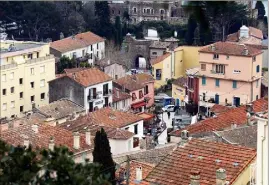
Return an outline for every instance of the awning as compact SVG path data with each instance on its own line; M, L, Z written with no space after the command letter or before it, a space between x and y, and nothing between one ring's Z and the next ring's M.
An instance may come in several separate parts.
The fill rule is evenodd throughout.
M143 100L142 102L136 103L131 105L131 107L135 109L138 108L139 108L146 105L146 104Z
M154 118L155 115L154 114L146 113L145 112L143 113L138 114L139 116L143 118L144 121L150 120L150 119Z

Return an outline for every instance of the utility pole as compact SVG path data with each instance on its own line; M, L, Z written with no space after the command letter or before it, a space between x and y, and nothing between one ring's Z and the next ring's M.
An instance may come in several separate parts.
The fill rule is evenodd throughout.
M126 171L127 169L126 173L127 177L126 178L126 185L129 185L130 169L130 160L129 155L125 156L127 157L127 162Z

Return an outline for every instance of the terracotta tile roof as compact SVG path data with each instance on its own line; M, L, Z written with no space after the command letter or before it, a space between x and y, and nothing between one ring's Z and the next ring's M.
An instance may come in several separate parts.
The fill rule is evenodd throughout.
M113 103L116 102L124 100L131 98L131 97L132 96L127 93L117 88L113 87L113 92L112 101Z
M141 185L150 184L147 182L143 181L153 169L154 167L154 165L147 163L137 161L133 160L134 161L130 161L130 172L129 181L129 185L137 185L137 184ZM142 180L140 181L136 180L136 169L138 168L142 168ZM117 173L116 176L120 176L122 173L126 172L126 165L116 172ZM120 183L122 184L126 184L126 181L124 181Z
M24 137L28 136L30 143L34 149L43 148L48 148L51 136L52 138L53 136L54 140L55 146L65 146L69 148L69 150L75 153L87 150L89 150L93 149L93 146L86 145L85 134L80 134L80 149L74 149L73 144L74 142L73 133L65 129L59 127L55 127L47 125L41 124L38 127L38 133L35 133L32 128L32 124L27 124L22 126L14 128L9 129L1 133L1 134L0 138L10 144L14 146L23 145Z
M256 113L256 117L263 118L264 119L268 119L268 110L264 111Z
M66 73L66 74L78 72L85 69L86 68L72 68L68 69L64 69L64 73Z
M138 115L132 113L119 111L120 110L113 109L109 107L106 107L90 113L89 112L88 117L95 120L98 124L98 125L116 128L119 128L124 127L142 120L144 119Z
M222 113L221 113L216 117L209 118L205 120L197 122L197 123L189 125L190 126L185 127L184 130L188 130L190 134L194 134L192 135L206 133L214 131L218 131L222 130L226 128L230 128L232 124L234 124L241 125L246 124L247 119L246 114L246 106L244 105L237 108L234 108ZM268 109L268 100L263 98L253 102L253 106L254 112L259 112L264 111ZM170 135L180 137L181 132L183 129L179 129L181 130L176 130L171 132Z
M146 179L146 181L158 184L167 185L190 185L190 174L192 170L200 171L200 176L201 184L205 184L210 185L216 184L216 170L222 168L226 170L227 178L225 179L231 183L228 184L232 184L235 180L246 167L255 159L256 155L255 149L253 149L227 144L207 141L203 140L195 139L190 139L184 146L180 146L174 151L160 162L149 174Z
M268 49L268 46L256 44L246 44L244 45L249 45L250 46L261 50L265 50Z
M263 35L262 31L256 28L252 27L248 27L249 29L249 35L260 39L263 39ZM239 31L228 35L226 41L234 42L238 42L239 40L240 29Z
M159 56L151 61L151 65L154 65L161 62L171 55L170 51L169 53L165 53L164 55L160 56Z
M251 56L255 56L262 53L262 50L256 48L249 45L240 44L231 42L216 42L216 43L206 46L202 47L199 51L199 52L206 53L212 53L229 55L242 56L246 56L250 57ZM246 55L244 55L244 48L247 48L248 52L248 54ZM216 50L212 51L211 46L212 46L215 45L215 49Z
M225 112L231 109L231 107L224 106L222 105L217 104L213 105L210 109L210 112L213 112L218 114L219 113Z
M44 106L38 107L38 111L39 111L43 114L53 118L58 119L70 116L73 113L82 113L86 110L83 107L67 99L61 99Z
M217 135L216 140L220 138L219 137L223 138L224 140L225 141L231 144L234 144L243 146L256 149L257 147L257 125L247 126L249 125L241 127L240 127L223 131L219 131L214 133Z
M50 43L50 47L54 49L63 53L66 52L81 48L83 48L93 44L105 41L105 39L91 32L84 32L86 33L81 33L74 36L74 38L70 37L65 38L61 40L53 41L55 42Z
M169 47L171 43L167 42L157 41L153 41L153 43L148 47L152 48L161 49L165 49Z
M184 77L180 77L176 79L171 83L178 86L183 87L186 85L187 80L188 79Z
M120 86L124 86L124 88L130 91L132 91L144 88L146 84L151 82L154 83L154 79L151 75L142 73L141 74L129 75L123 77L114 81L116 83L120 85Z
M198 67L194 67L196 68L192 68L186 69L186 75L193 76L200 74L199 73L200 68Z
M108 75L102 71L96 68L86 68L83 70L77 71L77 72L60 75L60 76L53 80L51 81L57 80L60 78L64 77L68 77L73 80L85 87L91 86L99 83L103 83L105 82L112 81L112 78Z
M70 131L75 132L79 131L78 132L82 133L86 131L86 129L90 129L91 134L94 136L95 136L96 132L102 128L106 131L108 138L113 139L125 140L130 138L135 134L131 132L126 130L122 130L118 128L104 126L100 124L97 120L91 119L90 117L86 116L82 116L72 121L68 121L62 124L59 124L58 127L63 128Z

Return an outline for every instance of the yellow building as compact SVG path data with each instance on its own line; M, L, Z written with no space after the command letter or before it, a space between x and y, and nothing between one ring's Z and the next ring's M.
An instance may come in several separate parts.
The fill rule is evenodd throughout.
M0 88L1 92L0 99L0 118L23 117L27 111L31 111L34 106L38 107L49 103L48 96L48 86L47 82L55 78L55 60L54 56L49 54L49 44L43 43L31 42L9 41L1 41L0 60L0 81L1 83Z
M161 86L166 84L167 80L173 78L175 79L185 75L185 70L191 68L200 66L199 65L199 55L198 50L202 47L192 46L181 46L172 51L170 51L163 55L158 57L152 61L151 66L152 64L152 72L155 79L155 88L159 88Z
M185 91L186 93L185 87L187 80L185 77L180 77L178 78L172 82L172 96L175 100L175 104L179 106L183 106L184 102L184 99L186 94Z

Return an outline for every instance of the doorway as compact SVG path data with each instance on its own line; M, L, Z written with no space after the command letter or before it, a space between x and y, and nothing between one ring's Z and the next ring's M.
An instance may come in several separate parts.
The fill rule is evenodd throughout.
M238 97L234 97L234 98L233 102L236 107L240 106L240 98Z
M218 104L219 104L219 95L217 94L215 94L215 103Z

